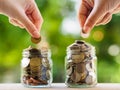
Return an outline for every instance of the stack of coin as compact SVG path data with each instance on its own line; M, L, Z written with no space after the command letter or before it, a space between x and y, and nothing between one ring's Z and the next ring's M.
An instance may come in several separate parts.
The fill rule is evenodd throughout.
M44 51L45 50L41 50L34 48L31 47L26 49L23 52L22 66L22 70L21 81L24 85L31 86L38 86L42 87L40 86L44 85L44 88L46 84L47 86L51 84L52 80L52 72L51 67L52 69L52 63L49 62L53 62L48 58L48 54L49 54L48 50ZM46 55L46 56L44 55L45 53Z
M97 60L95 55L95 51L94 47L87 43L83 41L77 40L76 39L75 43L71 44L73 45L68 46L67 50L66 63L65 62L66 66L66 82L65 80L66 85L70 86L71 87L88 87L95 86L97 83L96 68L96 60Z

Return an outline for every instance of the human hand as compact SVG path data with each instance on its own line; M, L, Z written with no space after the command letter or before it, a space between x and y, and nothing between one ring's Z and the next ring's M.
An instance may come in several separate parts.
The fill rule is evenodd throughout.
M80 5L79 14L78 13L79 17L80 24L82 28L82 33L85 34L89 34L92 28L95 26L107 24L111 19L112 18L112 14L117 13L120 11L120 0L82 0Z
M42 17L34 0L0 0L0 13L1 13L9 17L9 22L16 26L18 26L22 28L25 28L31 36L35 38L39 38L40 36L39 29L40 31L43 21Z

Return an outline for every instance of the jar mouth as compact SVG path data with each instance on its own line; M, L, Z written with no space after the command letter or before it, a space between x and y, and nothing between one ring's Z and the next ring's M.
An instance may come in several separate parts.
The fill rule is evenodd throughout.
M24 50L23 51L22 55L23 53L23 57L30 57L28 58L33 57L42 57L41 52L39 49L33 48L28 48Z

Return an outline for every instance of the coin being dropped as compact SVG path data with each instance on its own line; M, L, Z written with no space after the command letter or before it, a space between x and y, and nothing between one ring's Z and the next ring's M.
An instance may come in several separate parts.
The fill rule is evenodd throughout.
M31 37L31 41L36 44L37 44L41 41L41 37L37 38Z
M90 34L91 33L84 33L82 30L81 32L81 36L84 38L88 38Z

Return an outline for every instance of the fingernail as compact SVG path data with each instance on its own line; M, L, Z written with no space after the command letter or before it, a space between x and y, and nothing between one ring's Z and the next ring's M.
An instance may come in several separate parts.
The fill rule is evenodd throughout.
M87 26L82 28L84 29L82 30L84 34L85 33L89 33L91 28Z
M38 31L34 31L33 33L34 37L33 35L34 38L39 38L40 37L40 33Z

